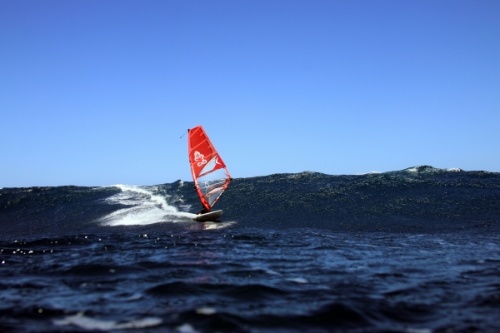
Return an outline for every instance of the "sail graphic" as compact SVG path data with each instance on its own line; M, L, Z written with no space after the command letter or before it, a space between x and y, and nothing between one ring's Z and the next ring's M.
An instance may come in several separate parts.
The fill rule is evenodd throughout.
M188 147L189 161L192 175L196 190L202 204L207 211L211 211L212 208L229 185L231 177L227 168L221 157L211 142L202 126L197 126L188 130Z

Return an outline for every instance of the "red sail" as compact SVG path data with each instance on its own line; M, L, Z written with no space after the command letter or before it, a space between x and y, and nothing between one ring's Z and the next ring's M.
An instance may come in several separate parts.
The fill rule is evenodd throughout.
M189 161L193 179L199 197L204 207L210 211L212 207L218 200L229 184L231 179L230 175L225 164L208 137L202 126L198 126L188 130L188 147Z

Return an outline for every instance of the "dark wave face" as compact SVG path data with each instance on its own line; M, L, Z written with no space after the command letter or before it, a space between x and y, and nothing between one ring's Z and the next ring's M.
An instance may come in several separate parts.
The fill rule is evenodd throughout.
M318 173L280 174L262 177L235 179L221 198L216 208L225 210L222 221L233 222L233 227L255 227L273 229L296 227L310 227L341 231L435 232L483 229L499 232L500 203L500 173L451 171L424 166L401 171L355 176L332 176ZM158 224L161 229L183 229L201 207L191 182L179 182L149 187L136 187L121 185L110 187L45 187L0 189L0 223L3 229L1 237L7 239L72 234L84 232L104 232L117 225L140 226Z
M497 316L500 303L499 285L500 267L500 174L419 167L396 172L355 176L332 176L316 173L283 174L234 180L217 205L224 213L221 223L199 223L191 220L200 207L191 182L181 182L145 187L119 185L111 187L44 187L0 189L0 332L93 332L98 331L179 332L184 333L209 332L500 332Z

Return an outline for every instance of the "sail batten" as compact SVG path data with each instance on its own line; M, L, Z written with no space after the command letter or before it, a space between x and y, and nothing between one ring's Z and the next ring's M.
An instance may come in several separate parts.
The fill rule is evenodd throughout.
M197 126L188 130L188 147L189 161L192 175L196 190L202 204L206 210L210 211L215 203L217 202L222 194L227 188L231 180L231 177L223 160L213 145L202 126Z

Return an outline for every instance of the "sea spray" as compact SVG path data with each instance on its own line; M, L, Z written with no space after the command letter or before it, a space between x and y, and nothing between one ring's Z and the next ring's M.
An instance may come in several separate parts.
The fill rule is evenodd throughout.
M168 204L166 196L154 193L155 186L151 190L142 187L118 184L120 185L114 185L122 191L106 199L109 204L119 204L127 207L118 210L102 218L101 222L106 226L131 225L144 225L168 221L171 222L179 222L191 220L195 214L180 211L175 207Z

